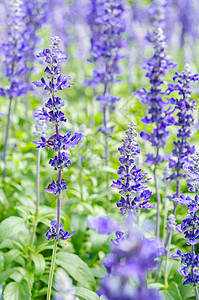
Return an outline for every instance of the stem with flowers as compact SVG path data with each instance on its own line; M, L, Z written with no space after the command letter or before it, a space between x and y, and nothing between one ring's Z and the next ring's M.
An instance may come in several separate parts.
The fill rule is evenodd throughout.
M109 166L109 149L108 140L111 134L114 130L114 128L108 124L108 113L115 109L115 103L121 99L113 96L107 92L108 88L116 81L115 75L119 70L118 62L121 58L120 53L120 49L122 46L121 34L124 32L125 28L122 16L124 9L123 4L119 2L110 0L104 2L99 0L92 1L91 10L88 17L88 22L92 32L91 41L91 61L97 63L97 67L93 72L93 78L86 82L93 87L97 87L101 83L103 86L103 94L97 96L96 100L100 101L100 106L103 116L103 124L99 127L98 131L104 135L105 149L104 148L106 166ZM107 192L109 187L109 174L107 171L106 180Z
M55 93L59 90L73 86L74 84L68 82L71 78L67 75L60 75L59 61L68 59L67 53L61 51L58 47L59 38L56 36L51 38L51 42L50 49L45 49L37 56L44 58L47 65L45 69L48 81L47 83L43 77L41 81L35 81L34 84L38 87L42 87L50 92L50 96L48 100L45 104L45 108L35 110L34 114L40 121L45 120L54 124L56 133L48 138L48 141L43 135L40 140L33 141L37 144L36 148L42 148L47 147L47 149L52 148L57 153L52 160L50 158L49 164L56 170L58 170L58 178L56 181L52 180L48 187L44 189L47 192L57 196L57 219L50 222L51 228L47 231L46 236L47 240L52 240L54 244L53 249L50 272L49 276L47 296L47 300L49 300L51 296L51 290L55 265L57 246L60 240L65 240L71 237L75 232L69 233L64 231L62 223L60 223L61 215L61 196L63 191L68 189L66 183L62 178L62 170L72 164L69 159L70 154L61 150L67 150L76 146L79 142L82 134L76 133L71 137L71 132L67 132L67 135L62 136L59 131L59 122L66 122L65 114L60 109L66 104L61 98L57 97Z
M178 270L180 274L184 276L184 280L183 285L192 285L195 293L196 299L198 299L198 293L199 275L198 277L199 268L198 264L199 254L195 255L194 247L199 241L198 230L199 218L197 214L199 207L198 205L199 201L199 197L198 193L199 189L199 153L195 153L195 154L188 157L184 158L183 170L187 173L187 185L189 188L189 192L195 192L195 197L193 198L189 196L186 197L182 194L172 200L176 202L176 203L187 206L189 214L187 218L182 221L182 223L176 226L175 230L181 233L183 233L185 238L188 245L191 245L191 251L184 254L179 250L171 254L170 257L175 258L180 258L182 265Z

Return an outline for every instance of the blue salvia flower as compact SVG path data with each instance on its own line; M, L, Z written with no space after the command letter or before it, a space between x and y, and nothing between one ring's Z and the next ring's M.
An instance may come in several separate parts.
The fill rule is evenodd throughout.
M57 153L54 158L55 159L50 159L49 164L56 170L58 170L58 177L57 181L53 180L45 190L47 192L57 196L57 210L56 233L59 237L60 219L60 207L61 195L62 191L68 189L66 182L62 178L62 170L70 165L71 163L69 159L69 153L61 150L67 150L76 146L79 142L81 138L81 134L75 133L72 137L70 131L63 135L59 134L59 126L60 122L67 122L64 114L62 111L62 107L66 104L61 98L56 96L56 92L65 88L69 88L75 84L67 82L71 80L70 76L66 74L61 76L60 71L59 63L63 60L67 60L68 54L62 51L58 47L58 42L61 40L56 36L51 38L51 49L45 49L37 56L45 59L46 66L45 71L47 79L41 78L41 81L37 81L33 82L37 87L41 87L49 92L49 99L45 104L45 108L43 108L34 112L35 116L41 120L45 120L54 124L56 133L47 139L43 135L41 139L33 142L37 144L36 148L52 148Z
M145 69L147 70L146 77L148 77L150 82L150 89L148 92L145 88L136 92L142 103L147 105L148 109L147 114L142 120L142 122L148 125L152 125L152 132L141 131L141 138L150 142L153 147L155 147L155 153L150 153L146 154L146 162L154 166L153 172L156 190L157 202L157 219L156 234L159 238L160 224L160 211L161 199L159 191L159 186L157 178L157 166L166 159L161 153L161 149L165 147L166 145L167 138L169 134L167 127L172 125L175 119L172 115L173 111L170 105L169 100L165 100L166 96L168 96L169 92L165 87L166 82L164 81L164 77L171 68L172 70L175 66L169 59L167 55L165 37L162 28L160 27L162 22L162 12L164 11L159 9L160 6L156 1L157 7L156 21L152 32L148 33L147 38L150 43L152 43L154 50L154 54L147 62ZM160 4L162 5L162 0Z
M138 230L132 229L132 223L127 235L125 235L121 232L116 232L117 241L113 247L111 253L106 256L104 260L104 265L107 270L108 274L101 282L99 294L104 296L108 299L113 300L117 300L121 299L126 300L141 300L145 299L149 300L153 299L156 300L160 299L157 290L147 288L146 283L147 274L155 268L157 264L156 259L161 255L165 255L165 250L161 246L159 240L151 240L144 238L142 234Z
M4 88L0 88L0 94L5 97L16 98L20 96L25 95L28 89L25 80L24 75L28 72L27 61L27 53L29 50L28 40L24 39L25 33L27 29L25 25L25 16L26 18L25 10L25 6L24 1L18 0L9 2L7 21L8 23L8 37L8 42L1 45L1 50L4 56L4 73L7 78L9 82L9 86Z
M191 36L194 41L198 37L198 33L197 29L198 23L197 13L198 5L197 1L191 0L186 0L182 1L178 0L176 1L175 1L174 5L176 5L177 13L177 19L179 22L181 26L180 44L181 48L183 47L186 42L187 37Z
M161 28L157 28L148 38L153 45L155 50L154 55L149 59L145 68L147 71L146 75L149 79L151 86L150 90L143 89L137 91L142 103L148 105L148 112L146 116L142 118L142 122L148 125L153 124L154 126L152 133L142 131L140 135L145 140L149 141L156 149L156 155L150 153L146 155L146 162L151 164L156 165L163 161L164 161L164 157L160 154L160 149L166 146L166 140L169 134L167 127L174 123L174 119L171 115L173 111L170 109L168 109L168 102L164 100L164 96L168 94L168 89L167 92L162 87L164 83L163 78L168 72L170 68L171 70L175 65L171 62L170 62L167 56L165 38L163 32Z
M81 45L75 54L76 55L86 56L88 52L89 35L88 34L88 26L85 20L88 13L88 2L90 1L84 0L76 0L72 1L68 0L51 0L50 3L48 1L48 9L50 7L48 14L48 22L51 26L51 30L53 34L58 33L61 39L65 49L72 44L77 43L78 45L82 44Z
M119 189L119 193L121 194L121 198L117 205L119 207L122 214L125 214L126 211L139 211L141 208L145 210L151 208L155 206L148 203L148 202L152 193L144 184L150 179L144 177L148 174L144 173L140 169L136 167L136 160L141 151L137 142L137 137L136 126L133 121L128 125L128 129L126 132L126 137L122 140L123 146L118 149L121 155L119 159L121 165L117 173L120 177L117 181L113 181L111 187Z
M190 100L191 96L191 84L199 80L198 74L193 74L191 73L189 65L185 65L185 70L181 73L175 71L174 81L178 82L175 84L170 84L169 89L177 92L180 97L179 99L173 97L171 100L174 105L177 112L177 119L174 123L175 126L178 126L177 136L178 140L174 144L174 150L172 151L173 157L169 159L169 166L174 169L173 173L171 174L170 179L176 179L182 177L184 177L184 173L181 172L184 161L184 158L194 153L196 147L189 145L191 144L187 141L191 134L191 128L193 127L194 123L193 111L196 109L196 104L195 100Z
M31 62L29 63L29 72L30 72L32 68L32 66L30 66L30 63L33 63L35 59L35 49L40 40L40 38L37 34L37 30L40 29L47 20L48 12L48 1L46 0L36 0L28 1L24 1L25 16L26 16L24 21L26 25L26 30L24 34L29 46L28 46L26 58L27 62ZM28 77L27 80L29 79Z
M72 281L68 275L62 268L58 268L55 275L55 288L56 292L54 298L56 300L74 300L78 299L75 297L75 289L73 285L72 286Z
M99 84L103 84L103 93L96 98L100 103L101 110L103 111L103 125L99 129L106 137L110 136L111 132L113 132L113 127L108 126L108 118L107 114L109 110L114 110L115 104L121 99L111 95L108 91L113 83L116 82L116 76L119 72L118 62L122 57L120 53L123 43L121 36L125 29L124 23L122 16L124 9L122 0L117 1L111 0L106 1L104 0L98 0L94 1L91 1L91 11L88 20L92 32L91 43L91 57L90 61L96 63L97 67L93 72L93 76L91 80L87 80L87 83L93 87L97 87Z
M46 20L46 15L47 9L45 0L40 1L36 0L31 1L21 0L12 1L7 4L7 13L8 41L2 44L1 49L5 57L4 62L4 72L9 81L10 87L2 89L0 91L2 95L8 96L15 98L26 94L26 93L31 87L28 81L29 77L27 76L27 72L30 72L31 68L30 65L34 60L34 51L36 46L38 42L38 38L36 32L43 24Z
M174 123L174 125L178 126L177 136L178 140L173 142L174 148L172 152L172 155L169 159L169 166L172 171L169 177L169 181L176 180L176 192L173 197L180 198L180 179L186 177L183 171L184 160L195 152L195 147L190 145L188 139L191 135L191 129L194 123L193 112L196 107L195 100L190 100L191 96L191 83L198 81L198 74L193 75L190 71L189 65L185 65L185 70L181 73L175 72L174 81L177 80L177 84L169 84L169 91L176 91L181 98L171 98L172 104L174 104L174 109L177 114L177 118ZM172 213L175 217L178 202L175 201L173 211ZM169 243L169 239L172 232L168 232L167 237L165 243L166 247Z
M119 0L118 2L111 0L106 1L102 0L97 0L92 2L92 12L95 11L94 17L92 14L92 21L90 21L91 29L93 34L91 40L91 60L96 62L98 68L93 71L93 83L99 84L102 83L106 85L112 82L115 82L115 75L119 72L118 62L122 57L120 54L120 50L122 46L122 42L121 35L125 29L124 22L122 19L122 14L124 10L123 5L123 1Z
M184 234L186 240L188 245L191 245L191 251L184 254L179 250L178 250L170 255L173 258L180 258L183 265L178 269L179 273L184 276L184 280L183 284L185 285L192 284L195 288L196 300L198 295L197 286L199 283L199 255L196 255L194 249L194 245L199 243L199 218L197 215L199 208L199 197L198 193L199 189L199 154L195 152L195 154L186 159L183 168L187 174L187 184L189 187L189 191L194 192L195 194L195 199L188 196L180 195L180 197L172 199L179 204L186 205L188 209L189 216L183 220L181 224L176 227L176 231Z
M11 119L12 104L15 99L26 94L28 90L29 86L26 82L25 76L29 69L27 65L29 54L30 49L29 48L28 40L25 38L27 29L25 22L26 15L24 2L20 0L11 0L7 8L7 38L6 43L1 44L0 50L2 51L4 58L4 66L3 71L8 80L8 84L7 87L0 88L0 94L1 96L9 98L9 104L8 113L6 134L5 139L3 156L4 166L3 176L6 177L6 159Z

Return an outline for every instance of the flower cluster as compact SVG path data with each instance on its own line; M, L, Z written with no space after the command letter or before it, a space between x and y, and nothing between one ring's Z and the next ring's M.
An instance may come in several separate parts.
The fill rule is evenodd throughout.
M91 10L88 19L92 34L91 41L91 57L90 62L97 62L97 68L93 72L92 79L87 80L86 82L93 87L97 87L100 83L103 84L104 88L103 94L100 94L97 98L100 103L100 107L103 112L103 124L98 130L107 137L110 136L113 131L113 127L107 125L107 111L112 111L115 107L115 103L121 99L116 97L115 97L108 93L109 84L116 82L115 75L119 73L118 61L123 58L122 57L119 52L123 45L121 35L124 31L125 27L122 16L124 10L122 0L117 1L111 0L106 1L104 0L97 0L91 2Z
M108 274L101 282L101 287L99 293L104 295L111 300L117 300L121 299L126 300L140 300L145 299L149 300L152 299L156 300L160 299L156 290L147 289L146 284L146 279L147 273L155 268L157 263L156 260L159 256L165 254L164 249L160 247L160 244L158 240L151 240L144 238L142 234L139 231L130 229L125 237L121 233L118 233L118 240L112 249L112 252L105 257L104 261L104 265L107 270ZM132 279L134 284L132 286Z
M30 72L30 64L34 59L34 52L36 45L38 41L36 34L37 29L41 27L46 20L47 6L47 1L43 0L41 1L35 0L31 1L17 0L15 1L11 0L8 5L6 9L7 13L8 41L0 46L5 58L4 65L4 72L9 82L9 87L3 88L0 89L0 94L7 97L14 98L25 95L30 87L28 80L27 72Z
M181 258L181 262L183 266L179 268L179 273L184 276L184 285L189 284L193 284L194 286L199 283L199 274L198 270L199 266L199 255L196 255L194 251L194 245L199 243L199 218L197 215L199 208L198 184L199 174L198 169L199 171L199 154L197 153L188 159L187 158L183 167L185 171L186 170L188 178L187 180L187 184L189 187L189 191L195 192L195 197L193 200L191 197L182 195L178 198L174 198L174 200L177 204L186 205L188 208L189 216L181 222L183 223L176 226L176 231L184 234L186 240L188 245L191 245L191 252L187 252L186 254L182 254L180 250L170 255L173 258Z
M28 72L27 61L27 53L29 53L29 48L28 41L24 38L27 28L26 29L25 19L26 15L24 1L18 0L9 2L9 5L7 9L8 35L8 42L1 45L1 50L4 56L4 72L9 82L9 86L4 88L0 88L0 94L5 97L14 98L21 96L26 94L28 89L25 80L24 75Z
M133 210L136 211L142 209L146 210L146 209L154 207L156 205L150 205L148 202L152 193L143 185L150 179L144 177L148 174L140 171L142 170L137 168L135 162L137 157L141 151L141 149L139 149L136 137L137 137L136 126L133 121L128 125L128 129L126 132L126 137L122 140L123 146L118 149L121 156L119 160L121 164L117 173L120 177L112 183L111 187L119 189L119 193L121 194L121 198L117 205L119 207L122 214L129 210Z
M148 35L148 39L153 45L155 52L153 56L149 59L145 68L147 70L146 77L148 77L150 81L151 87L149 91L145 90L147 89L138 90L137 93L141 100L141 103L148 105L148 112L146 116L142 118L142 122L148 125L150 124L154 124L154 128L152 132L153 133L149 133L142 131L140 135L144 140L148 140L156 149L156 156L150 153L146 155L146 162L151 164L156 165L163 161L164 161L164 157L159 154L159 149L166 146L166 140L169 134L167 127L173 124L175 119L172 115L173 111L169 106L169 102L163 99L165 95L168 95L168 91L163 90L162 85L165 84L162 77L163 77L168 73L169 69L172 69L176 66L171 62L170 62L167 56L166 46L165 39L163 32L161 28L156 28L152 34Z
M170 255L173 258L180 258L183 265L184 266L179 267L179 269L178 270L181 275L184 276L184 280L183 285L187 285L191 284L195 285L199 283L199 274L198 270L199 266L199 255L195 255L195 252L192 253L188 252L184 254L179 250L178 250ZM191 272L189 272L189 270L191 267Z
M177 4L177 16L176 14L177 21L179 21L181 26L180 45L181 49L183 47L186 42L186 39L190 36L194 39L198 38L198 32L196 29L198 25L197 12L198 7L198 3L194 1L185 0L183 1L177 0L175 4L176 6Z
M25 36L28 43L28 46L26 56L26 61L31 63L35 60L35 50L40 39L37 35L37 30L42 27L43 24L47 21L48 9L48 1L46 0L38 0L26 1L22 0L24 1L25 17L24 21L26 25L26 27ZM31 71L32 67L29 63L29 72ZM27 81L29 79L28 75L27 77Z
M73 231L73 232L69 234L68 231L64 231L63 228L64 227L62 223L59 224L59 233L57 234L56 230L57 222L58 221L55 220L51 221L50 226L51 224L51 229L48 230L46 234L46 236L47 240L51 240L52 239L57 241L58 240L64 240L69 239L73 234L74 236L75 231Z
M189 65L185 65L185 70L181 73L176 72L174 77L174 81L177 80L177 84L170 84L169 89L171 91L177 91L180 97L179 99L175 98L171 99L173 105L174 105L177 112L177 119L174 123L175 126L178 126L178 130L177 135L178 140L174 142L174 148L172 152L173 157L169 159L169 166L174 169L170 177L171 180L182 177L184 177L184 175L181 171L184 163L184 159L195 152L195 147L190 145L190 144L187 140L191 135L191 128L194 124L193 111L196 107L195 100L190 100L191 94L191 86L192 82L198 81L198 74L193 75L190 71Z
M63 136L59 133L59 122L67 122L64 114L61 110L65 103L61 98L55 96L56 92L65 88L69 88L75 84L67 82L71 79L69 75L61 75L59 65L60 61L68 59L68 54L60 50L58 47L59 38L55 36L56 37L51 38L51 49L45 49L36 56L44 58L47 65L44 71L47 75L47 81L43 78L41 78L41 81L37 81L33 82L37 87L41 87L50 92L50 97L45 104L45 108L35 110L34 115L40 120L46 121L55 124L56 134L52 135L47 140L43 135L41 139L33 142L37 144L36 148L43 148L45 147L55 149L53 150L59 153L53 158L55 159L50 159L49 164L55 168L59 170L59 177L57 181L52 180L49 186L45 189L47 192L55 195L62 192L62 190L67 190L68 188L65 182L61 177L61 172L63 168L68 167L71 163L69 159L70 155L66 152L61 152L61 150L67 150L76 146L79 142L81 138L81 134L75 133L72 137L70 131Z
M102 0L92 1L92 14L95 10L95 14L90 19L89 17L91 28L92 32L91 45L91 61L97 61L98 65L98 69L95 69L93 73L93 79L91 84L95 85L101 83L106 85L111 82L115 82L115 74L113 73L118 73L118 62L122 57L119 53L120 49L122 46L121 34L124 32L125 28L124 23L122 19L122 14L124 10L122 0L117 1L111 0L106 1Z

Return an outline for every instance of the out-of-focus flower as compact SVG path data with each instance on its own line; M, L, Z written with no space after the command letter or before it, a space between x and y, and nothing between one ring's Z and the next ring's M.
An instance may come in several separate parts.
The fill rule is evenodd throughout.
M72 286L72 281L70 277L68 275L62 268L58 268L55 275L55 288L56 292L54 298L56 300L75 300L77 299L75 296L75 289L73 285Z
M119 239L112 248L112 252L105 257L104 261L104 265L107 270L108 274L101 282L99 294L104 296L111 300L117 300L121 299L126 300L141 300L145 299L149 300L153 299L157 300L160 299L156 290L147 289L145 282L146 280L147 273L155 268L157 264L156 258L166 253L158 240L151 240L144 238L142 234L138 230L134 230L131 228L125 236L122 234L117 235Z
M88 220L87 218L89 228L95 230L99 233L102 234L109 235L118 228L117 223L112 219L108 217L104 216L97 217L93 216L88 216Z

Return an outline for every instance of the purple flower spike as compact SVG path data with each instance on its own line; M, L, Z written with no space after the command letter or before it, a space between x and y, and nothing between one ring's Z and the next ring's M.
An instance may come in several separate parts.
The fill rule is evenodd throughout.
M162 87L165 82L162 78L168 73L169 69L172 69L176 66L171 62L170 62L167 56L166 46L165 39L162 29L155 27L153 32L148 35L148 39L153 45L155 52L153 56L148 60L145 68L147 71L146 75L149 79L151 86L150 90L148 91L145 89L135 91L140 99L141 103L148 105L148 112L146 117L142 118L142 122L148 125L153 124L153 130L151 133L145 132L141 132L141 137L145 140L149 141L157 150L155 155L150 153L146 155L146 162L151 164L156 165L165 160L165 158L159 154L159 149L166 146L166 140L169 134L167 127L172 125L175 120L172 116L173 111L170 107L170 103L163 97L168 96L171 91L165 90L164 91Z
M58 170L58 180L52 180L48 187L43 189L48 193L53 195L57 195L57 220L51 221L51 229L46 234L46 238L49 240L53 238L53 240L65 240L71 237L75 232L69 233L63 230L63 226L60 222L61 214L61 196L62 192L68 190L68 186L62 177L62 170L72 164L70 160L69 161L70 154L61 150L67 150L75 147L81 141L81 134L77 133L71 136L71 132L67 132L64 136L60 134L60 122L66 122L67 120L64 114L61 110L65 104L63 100L56 96L56 92L65 88L70 88L73 84L69 83L71 77L66 74L61 76L59 64L61 60L67 60L68 54L62 51L57 47L60 40L57 36L51 37L50 49L44 49L43 52L39 53L38 57L44 59L47 66L44 71L46 74L47 79L41 78L41 81L37 81L33 82L34 85L48 91L50 95L45 105L45 108L35 110L34 113L35 118L37 118L39 122L47 121L53 123L55 127L55 133L48 138L41 136L41 140L33 141L37 144L36 148L42 148L46 147L49 151L49 148L53 149L56 153L53 159L50 159L49 164L56 170Z
M123 140L123 146L118 149L121 155L119 159L121 165L117 173L120 177L115 181L113 183L110 187L119 189L119 193L121 194L121 198L117 205L120 209L121 213L124 214L128 211L139 211L141 208L146 210L155 206L153 205L149 205L148 202L150 198L152 193L144 184L150 179L144 177L148 174L141 172L141 169L136 168L136 159L142 150L138 147L137 138L136 126L133 121L128 125L128 129L126 132L126 136Z
M123 46L122 34L125 30L125 26L123 18L124 4L121 0L117 1L111 0L103 1L105 0L98 0L94 1L91 1L91 9L88 16L88 22L92 33L91 40L91 58L88 60L95 63L97 68L93 70L93 74L91 79L86 80L87 84L94 88L101 84L103 85L103 93L97 96L96 100L100 102L100 108L103 112L103 124L99 127L98 131L104 135L105 139L106 149L108 149L108 138L114 130L113 126L108 124L108 114L115 109L115 104L121 99L108 93L108 91L114 83L118 81L116 77L120 72L119 66L118 62L124 57L120 53L120 51ZM108 165L108 151L105 149L106 165Z
M182 223L176 226L175 230L181 233L183 233L188 245L191 245L191 252L184 254L179 250L169 255L173 258L180 258L182 265L178 270L181 275L184 276L184 285L189 285L187 284L195 285L199 283L199 276L198 272L199 268L199 255L196 255L194 249L194 245L198 244L199 240L199 219L198 215L199 205L199 198L198 194L199 190L198 180L199 168L199 154L196 153L188 158L184 159L184 163L183 167L187 174L188 178L187 179L187 184L195 194L194 199L188 196L180 195L180 197L173 200L178 204L186 205L188 209L189 214L187 218L182 221Z
M172 98L173 103L177 112L177 119L173 125L178 126L177 136L178 140L174 142L174 148L172 152L172 156L169 160L170 164L170 168L174 169L170 176L170 180L172 180L180 177L183 178L185 174L182 172L184 163L186 158L191 155L195 152L195 147L189 144L188 139L191 135L191 128L194 123L193 112L196 107L195 100L190 100L191 94L191 83L198 81L198 74L193 74L191 73L189 65L185 65L185 70L181 73L175 72L174 80L177 81L177 84L170 84L169 90L178 92L180 98L175 98L177 99Z

